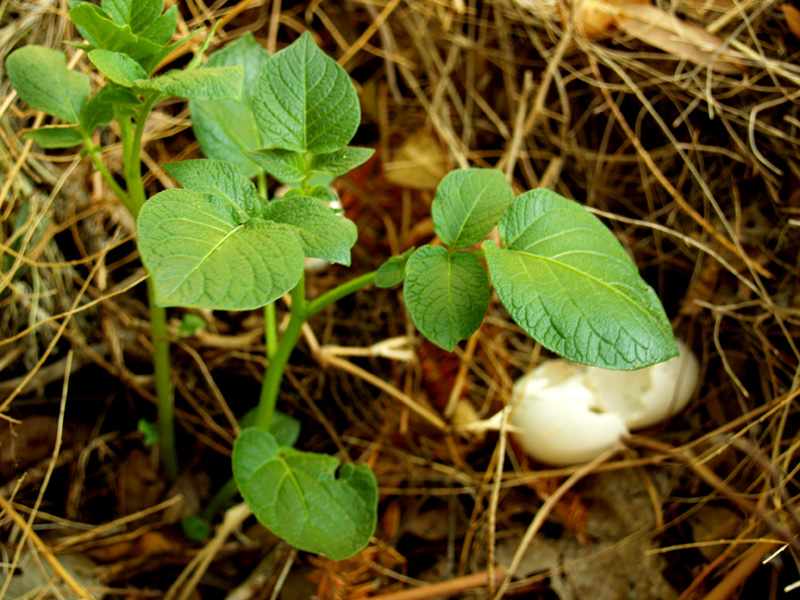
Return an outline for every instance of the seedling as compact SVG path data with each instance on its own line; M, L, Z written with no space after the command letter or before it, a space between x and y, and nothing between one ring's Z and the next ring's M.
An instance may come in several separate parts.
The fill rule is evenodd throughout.
M87 42L83 47L92 63L108 80L107 84L92 95L89 75L68 69L64 52L34 45L27 46L14 51L6 61L6 73L19 96L31 106L66 123L66 126L45 127L24 134L44 148L66 148L82 145L107 183L135 218L146 200L140 160L141 141L147 117L157 102L170 97L181 97L206 100L240 98L243 75L241 66L198 70L200 53L184 70L174 70L157 77L152 76L162 61L184 42L170 44L177 25L177 7L173 6L165 12L163 0L103 0L101 6L71 0L69 16ZM159 434L166 471L171 479L177 475L178 465L174 442L172 396L170 381L169 349L165 310L154 303L152 285L148 282L151 311L151 334L154 351L155 386L158 400ZM91 139L95 130L114 121L118 123L123 151L124 185L120 185L101 160L102 149L95 146Z
M373 150L349 146L361 119L357 94L345 71L316 47L309 33L271 57L248 35L212 57L196 74L236 72L244 77L245 89L222 104L193 95L192 110L196 134L209 159L185 161L164 166L184 188L165 191L136 206L140 255L151 277L153 305L228 310L265 309L269 365L253 421L235 441L232 466L237 487L261 523L300 549L342 559L353 555L370 541L377 518L377 481L368 467L341 463L334 457L293 449L296 435L287 435L275 409L284 370L305 322L328 305L374 283L385 288L403 283L406 307L421 334L448 351L477 331L490 302L492 286L514 320L547 348L579 362L617 369L636 369L676 355L675 341L661 304L613 235L583 207L547 190L534 190L516 197L500 171L489 169L468 169L451 172L439 185L433 204L434 228L444 246L427 245L390 259L375 272L359 276L313 299L305 297L303 258L316 257L349 267L357 226L328 206L336 195L324 184L368 160ZM124 93L149 98L150 89L128 61L93 61ZM279 339L275 328L273 301L290 293L291 307L289 323ZM266 201L266 174L296 187L283 198ZM484 239L497 225L502 245Z

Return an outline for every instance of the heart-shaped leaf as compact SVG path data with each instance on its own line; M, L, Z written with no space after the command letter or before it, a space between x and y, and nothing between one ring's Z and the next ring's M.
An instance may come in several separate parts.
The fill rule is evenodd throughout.
M490 240L483 244L491 280L503 304L517 323L545 347L576 362L612 369L636 369L663 361L677 355L673 332L655 291L641 279L635 266L613 234L593 215L578 204L544 188L520 195L500 221L499 230L506 247L500 249Z
M483 266L473 255L461 252L449 253L446 248L439 246L423 246L415 251L409 258L405 268L404 298L406 306L415 325L424 336L441 348L452 352L458 342L471 336L479 327L487 310L491 295L488 277Z
M377 517L377 481L368 466L341 465L338 460L330 456L280 448L273 435L254 428L244 429L235 442L233 454L233 469L236 482L243 497L260 522L275 534L301 550L323 554L334 560L342 560L350 557L366 546L374 533Z

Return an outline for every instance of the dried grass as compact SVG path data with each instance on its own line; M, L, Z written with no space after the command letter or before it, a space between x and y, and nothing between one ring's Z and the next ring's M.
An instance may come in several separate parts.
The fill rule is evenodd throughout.
M364 143L378 142L383 165L390 165L404 140L421 132L437 143L429 155L449 167L496 166L506 171L518 190L544 185L586 204L613 228L664 301L676 331L696 349L703 366L703 382L687 413L630 440L628 451L594 467L592 472L650 468L673 475L673 496L654 502L662 527L642 535L659 536L668 563L682 574L681 598L717 598L752 577L775 540L791 541L781 558L796 562L798 416L800 313L799 267L800 185L797 38L778 2L656 2L721 37L725 48L744 55L745 74L723 74L666 54L620 32L603 41L586 39L573 26L509 0L479 3L475 0L285 3L255 0L233 4L182 2L182 36L212 19L230 17L211 49L251 29L272 51L309 26L361 85L365 116ZM465 397L481 415L493 414L507 401L512 381L544 353L496 306L465 351L452 356L421 343L411 364L369 355L335 359L353 365L347 373L315 365L333 345L366 349L386 338L415 335L406 315L398 314L394 290L356 296L314 319L305 347L309 358L291 369L284 388L286 406L303 419L308 449L330 449L373 466L382 487L382 514L376 541L344 578L318 577L321 597L365 597L365 580L402 599L413 554L404 558L395 548L407 521L427 501L450 507L449 537L435 547L445 555L446 579L493 571L494 540L523 530L519 516L535 514L536 527L548 519L580 531L580 519L545 497L565 499L584 470L540 468L508 448L440 432L414 413L444 414L448 403ZM134 226L95 177L70 154L39 154L18 135L42 117L18 102L4 79L0 126L3 141L2 256L0 350L1 379L38 380L42 366L75 349L75 365L95 362L139 398L152 399L147 369L146 312L140 291L143 274L128 238ZM256 388L264 366L259 338L260 316L208 314L209 332L173 347L176 377L181 383L178 420L205 455L228 454L231 436L230 411L244 408L239 396ZM355 253L356 270L374 268L384 257L431 239L428 186L390 187L379 163L341 183L345 206L364 232ZM17 44L34 42L56 47L75 36L62 19L65 2L7 1L0 15L0 46L4 55ZM145 146L150 192L171 184L157 165L198 155L183 103L161 107ZM679 535L692 515L719 502L737 508L740 518L717 559L697 565L696 543ZM519 582L484 580L492 591L544 589L549 572ZM7 404L25 388L0 401L5 419L22 418L37 410L26 403ZM325 290L350 274L335 270L309 281L312 289ZM386 394L358 375L365 368L395 390ZM114 471L115 458L106 452L94 472ZM226 555L251 552L245 542L235 542ZM86 58L66 47L80 69ZM408 398L416 407L400 407L397 397ZM113 442L118 452L136 442ZM86 349L104 342L102 355ZM102 141L113 148L113 130ZM320 574L332 566L316 562Z

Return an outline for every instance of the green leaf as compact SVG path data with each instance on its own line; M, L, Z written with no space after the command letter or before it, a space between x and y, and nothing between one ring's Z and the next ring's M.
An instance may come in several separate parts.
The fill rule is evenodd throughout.
M88 76L68 69L64 53L37 45L29 45L15 51L6 59L5 68L11 83L21 98L32 107L71 123L78 123L82 111L88 100L90 92L90 81Z
M259 73L269 59L269 52L257 42L252 34L248 32L235 42L214 53L201 68L241 66L244 72L244 87L241 100L216 100L212 101L192 100L189 105L194 133L205 155L210 158L229 161L237 164L244 174L249 177L255 177L260 170L244 152L264 147L262 134L257 125L252 110L252 91Z
M137 423L137 432L143 435L143 444L148 447L152 446L159 441L159 437L158 428L156 424L143 418L140 418Z
M392 256L379 267L375 275L375 285L380 288L390 288L400 284L404 281L406 273L406 264L410 255L414 252L414 248L410 248L400 256Z
M84 107L80 117L81 128L90 135L97 127L109 124L114 119L113 105L103 101L102 91L94 95Z
M234 164L223 161L204 159L196 159L167 164L163 167L185 188L204 194L212 195L228 204L229 208L237 214L239 220L246 220L251 217L261 217L267 204L259 197L255 187L250 180L243 175Z
M331 207L338 214L342 214L341 203L337 194L329 185L314 185L304 190L299 188L291 188L284 194L283 198L288 198L300 196L313 198L322 202L327 206Z
M501 220L499 230L506 247L499 249L490 240L483 244L491 280L501 301L516 322L546 348L574 361L610 369L637 369L663 361L677 355L673 332L657 295L639 276L637 269L613 234L593 215L576 203L547 190L537 189L519 196Z
M345 70L316 46L310 33L306 32L290 46L279 52L268 62L258 78L254 95L254 111L258 124L266 134L273 147L317 154L334 152L345 146L352 138L360 122L360 108L356 92Z
M293 196L289 198L274 200L266 205L265 218L290 227L296 232L303 242L305 256L320 258L349 267L351 261L350 250L358 239L358 230L353 222L335 212L315 198Z
M375 151L374 149L360 147L346 146L338 150L330 153L314 155L311 164L311 171L318 173L324 173L336 177L340 176L361 165L371 158Z
M190 541L197 542L202 542L210 537L212 529L210 522L201 516L197 515L188 515L181 520L181 527L184 534Z
M173 5L148 26L145 30L140 33L140 37L162 46L170 42L175 34L177 24L178 12L177 5Z
M119 25L130 25L134 33L139 33L147 27L161 15L164 4L163 0L101 0L101 8L111 15L114 22Z
M256 218L244 219L229 203L192 190L165 190L145 202L138 218L138 246L144 265L153 278L156 303L162 306L179 306L225 310L248 310L262 307L294 288L303 273L303 246L296 233L290 227Z
M334 560L342 560L352 556L367 545L374 532L377 519L377 481L367 465L340 464L334 457L280 448L272 435L257 429L251 428L243 431L235 441L233 455L234 476L243 497L261 523L275 534L301 550L325 555Z
M432 342L445 350L452 351L460 341L469 337L479 328L487 310L491 295L489 283L484 267L473 255L464 252L449 253L446 248L439 246L423 246L415 251L408 260L403 291L406 306L415 325L422 334Z
M514 200L513 190L501 171L494 169L464 169L454 171L446 175L437 188L432 207L432 213L435 231L442 241L453 249L466 248L480 242L498 223L501 217Z
M306 168L301 154L295 151L280 149L264 149L253 151L249 151L245 154L255 163L274 178L278 179L281 183L288 184L299 182L304 179L306 172Z
M195 335L200 330L207 328L208 324L204 318L194 313L187 312L183 314L178 330L179 335L183 337L189 337Z
M279 411L274 411L270 426L270 432L280 446L293 447L299 438L301 428L301 424L299 420L289 415Z
M92 133L96 127L109 124L114 118L114 111L115 107L122 114L127 113L134 114L134 108L138 107L141 103L137 96L123 88L111 87L115 84L107 84L89 100L81 114L81 124L85 132Z
M169 96L203 100L226 99L240 99L242 94L243 71L241 67L219 67L221 68L197 69L188 71L174 70L154 79L140 79L135 82L135 87L147 90L156 90Z
M42 149L63 148L72 147L81 144L83 139L77 128L71 127L68 128L58 127L52 128L44 128L31 131L23 135L24 139L33 139Z
M89 58L96 68L107 77L109 81L128 88L133 87L137 80L146 79L148 74L139 63L134 60L127 55L120 52L98 49L94 49L87 54Z
M122 52L135 60L140 61L162 50L162 46L151 41L135 35L130 25L118 25L105 15L99 7L88 3L81 3L70 11L70 18L76 26L83 37L93 46L98 49Z
M293 447L298 440L301 429L301 425L300 421L289 415L280 411L274 411L270 426L270 432L276 440L279 446ZM243 429L255 426L255 421L258 409L256 406L243 415L239 422L239 426Z

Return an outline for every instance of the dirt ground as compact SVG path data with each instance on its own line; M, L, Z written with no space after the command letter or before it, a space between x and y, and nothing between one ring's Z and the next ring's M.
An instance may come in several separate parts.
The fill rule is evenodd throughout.
M530 460L511 436L494 432L472 435L432 427L408 403L456 420L491 417L509 402L514 380L550 355L515 325L495 297L479 331L450 354L422 340L399 301L400 289L367 288L316 315L290 362L277 408L302 421L301 447L372 466L380 488L378 528L369 546L352 558L338 562L294 550L258 524L237 501L218 514L208 540L191 541L180 526L228 480L234 431L226 414L241 416L255 405L266 364L263 313L169 309L181 476L170 483L139 421L155 421L145 273L134 244L135 224L87 160L71 150L44 151L21 136L45 118L16 97L4 72L0 92L0 262L0 598L42 598L133 598L328 599L528 598L554 600L780 599L799 586L798 393L800 389L800 158L800 11L792 3L769 0L493 0L251 0L210 2L179 0L178 38L223 19L208 53L248 32L273 53L306 31L352 75L364 115L354 143L378 149L373 159L335 182L346 215L359 226L352 268L333 266L308 276L308 295L317 295L435 237L429 210L437 182L454 167L499 167L518 192L544 186L586 205L615 233L663 302L674 329L700 360L700 382L685 410L662 424L635 432L618 451L587 466L555 468ZM65 50L77 69L90 72L81 50L62 43L81 39L66 17L67 0L6 0L0 3L0 55L31 42ZM142 157L148 195L176 185L160 165L201 156L184 100L158 104L146 127ZM112 126L96 137L113 174L122 175L118 133ZM375 344L404 335L404 352L387 358L369 351ZM200 315L207 325L193 334L180 331L187 313ZM319 348L352 349L324 362ZM278 301L279 323L289 309ZM202 35L184 46L197 51Z

